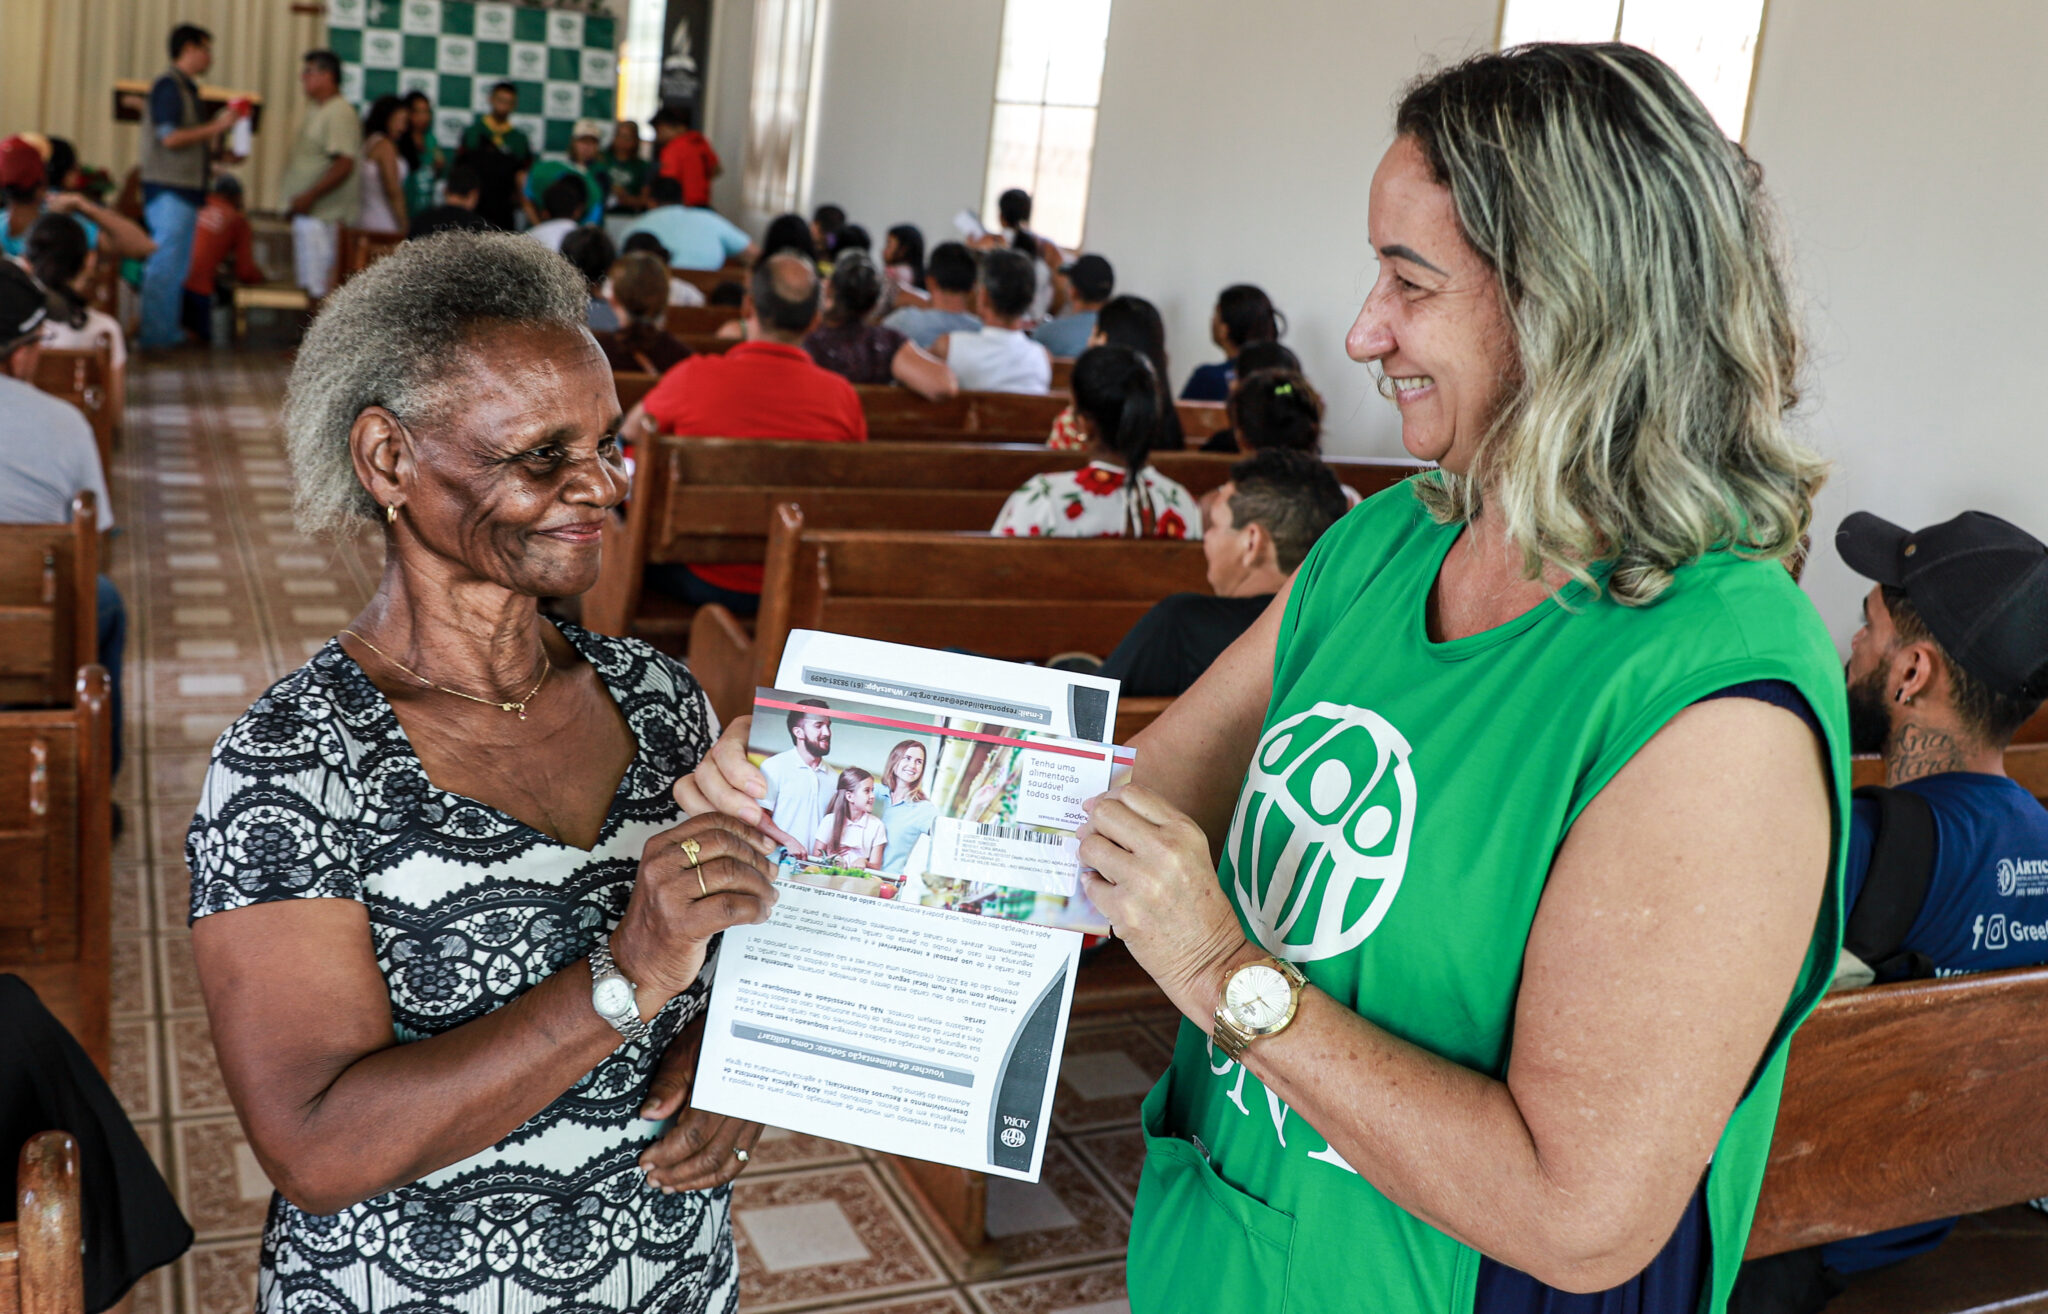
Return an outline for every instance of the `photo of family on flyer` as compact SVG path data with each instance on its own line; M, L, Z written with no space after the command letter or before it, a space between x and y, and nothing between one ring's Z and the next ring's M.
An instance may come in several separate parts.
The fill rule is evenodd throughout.
M1075 830L1083 820L1082 801L1108 788L1126 750L996 723L766 689L758 690L748 750L770 785L763 828L779 845L780 878L881 898L1100 934L1107 923L1078 889Z

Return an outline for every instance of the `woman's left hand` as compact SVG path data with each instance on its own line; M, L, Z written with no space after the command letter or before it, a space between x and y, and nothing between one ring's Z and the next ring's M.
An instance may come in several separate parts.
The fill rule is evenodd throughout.
M749 1164L742 1154L750 1156L764 1129L762 1125L687 1107L687 1101L698 1063L706 1020L702 1015L672 1038L657 1068L639 1116L654 1120L678 1115L669 1130L641 1154L638 1161L649 1185L669 1193L681 1190L710 1190L734 1180Z
M1206 835L1196 823L1157 794L1138 785L1127 784L1088 801L1089 819L1079 828L1083 888L1139 962L1186 1015L1205 1026L1212 1015L1224 965L1249 949L1237 918L1221 888Z

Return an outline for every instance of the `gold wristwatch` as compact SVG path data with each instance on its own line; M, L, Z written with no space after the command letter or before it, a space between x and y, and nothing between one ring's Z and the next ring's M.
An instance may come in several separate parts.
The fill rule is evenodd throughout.
M1279 1033L1292 1024L1308 980L1294 964L1269 955L1239 967L1225 979L1214 1018L1213 1039L1231 1060L1239 1060L1246 1047L1254 1040Z

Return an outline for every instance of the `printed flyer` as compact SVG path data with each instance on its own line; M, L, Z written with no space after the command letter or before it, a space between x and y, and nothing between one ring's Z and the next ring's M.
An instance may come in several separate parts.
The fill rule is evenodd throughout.
M1085 799L1108 788L1131 756L1102 742L1114 722L1115 682L949 653L798 631L783 658L781 687L757 691L747 752L769 781L766 828L776 841L780 900L769 922L724 933L692 1102L697 1107L881 1150L1028 1180L1038 1180L1083 933L1106 931L1106 922L1080 891L1076 835Z

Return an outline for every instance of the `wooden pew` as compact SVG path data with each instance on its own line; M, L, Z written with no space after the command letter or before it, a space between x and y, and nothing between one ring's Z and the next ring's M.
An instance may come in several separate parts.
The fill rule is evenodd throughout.
M1071 379L1075 358L1054 356L1052 360L1052 368L1051 387L1057 392L1068 392L1071 388Z
M2048 967L1841 991L1824 1000L1792 1040L1784 1094L1764 1184L1746 1253L1751 1258L2018 1202L2048 1194L2048 1141L2040 1136L2040 1111L2048 1102Z
M89 491L73 498L71 522L45 525L0 525L0 706L63 707L73 703L77 670L95 660L97 648L97 559L96 498Z
M711 270L688 269L672 267L670 271L672 278L689 283L708 297L721 283L736 282L744 286L749 279L750 270L743 262L729 261L725 266Z
M0 1314L55 1314L84 1310L83 1233L79 1149L69 1132L54 1130L35 1134L20 1149L13 1192L15 1221L0 1223Z
M76 405L91 425L103 472L110 475L118 409L113 389L114 374L110 346L103 344L90 348L45 348L41 351L34 381L36 388Z
M757 686L772 683L789 631L815 629L935 648L956 646L1005 660L1040 660L1063 651L1108 652L1149 608L1170 593L1206 588L1206 564L1198 544L1155 540L1000 539L978 533L806 529L804 511L792 502L777 505L768 540L761 608L753 639L747 642L726 608L707 606L689 632L688 663L722 717L745 713Z
M696 334L715 334L723 325L740 320L741 307L707 306L682 306L670 305L666 312L666 326L669 332L681 336Z
M647 395L658 381L660 376L655 373L614 371L613 376L621 410L627 413Z
M111 730L106 670L93 664L78 671L74 707L0 712L0 874L0 971L22 976L104 1072L108 1071L110 983Z
M342 225L338 230L334 285L337 289L355 274L398 249L405 239L404 234L380 232Z
M868 422L870 441L951 441L974 440L1037 443L1042 446L1054 421L1070 402L1066 396L964 391L943 400L928 400L904 388L887 385L859 385L855 387Z
M781 502L800 503L812 528L910 528L952 531L987 530L1009 494L1035 474L1083 465L1083 454L1051 452L1039 445L952 443L889 444L792 443L666 436L639 452L626 522L606 541L599 583L583 598L583 623L603 633L679 640L690 624L686 607L646 597L641 582L647 563L759 563L765 561L772 509ZM1158 468L1199 496L1224 483L1234 457L1183 451L1157 454ZM1406 461L1336 461L1331 464L1340 479L1369 496L1425 467Z

